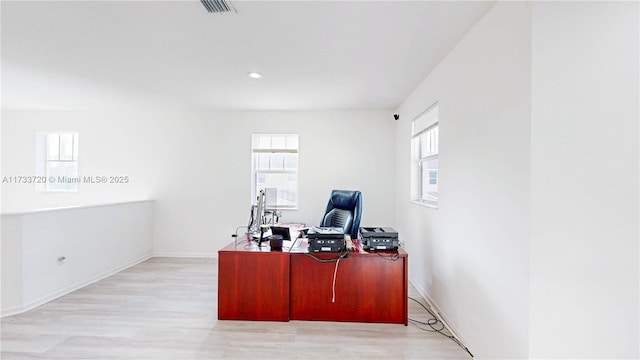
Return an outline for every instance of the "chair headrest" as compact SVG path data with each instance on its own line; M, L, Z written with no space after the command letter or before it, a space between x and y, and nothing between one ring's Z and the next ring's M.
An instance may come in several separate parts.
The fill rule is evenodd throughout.
M331 202L334 207L342 209L353 209L356 205L361 195L360 191L340 190L333 190L331 194Z

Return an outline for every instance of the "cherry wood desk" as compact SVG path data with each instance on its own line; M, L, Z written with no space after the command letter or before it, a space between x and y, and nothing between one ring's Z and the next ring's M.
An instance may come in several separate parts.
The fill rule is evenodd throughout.
M258 247L256 243L245 240L236 245L232 243L218 251L218 319L225 320L256 320L289 321L290 256L288 252L276 251L270 251L268 244Z
M340 253L307 253L306 242L299 241L297 246L289 251L290 243L286 242L283 251L270 251L268 244L258 247L256 243L240 242L237 246L233 243L218 251L218 320L267 320L278 321L303 320L367 322L408 324L408 283L407 279L408 255L402 248L397 251L351 252L337 263L330 260L339 258Z

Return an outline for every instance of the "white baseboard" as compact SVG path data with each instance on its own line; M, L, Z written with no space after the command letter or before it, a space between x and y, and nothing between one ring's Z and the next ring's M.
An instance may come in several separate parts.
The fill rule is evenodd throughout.
M66 287L45 295L37 299L28 302L24 304L0 310L0 317L4 317L21 313L28 311L67 294L106 278L119 272L125 269L150 259L153 255L146 255L118 266L114 268L88 278Z
M423 288L419 287L415 281L409 276L409 281L425 301L430 309L438 318L455 338L463 344L472 353L474 359L481 359L483 358L471 350L467 344L468 344L464 337L458 329L448 321L446 314L442 310L435 301L429 295Z
M0 318L21 313L26 311L29 310L20 305L16 306L14 306L3 309L0 310Z
M196 253L185 253L179 252L181 253L165 252L158 252L160 253L155 253L151 256L154 257L167 257L190 258L217 258L217 252L209 253L204 253L200 252Z

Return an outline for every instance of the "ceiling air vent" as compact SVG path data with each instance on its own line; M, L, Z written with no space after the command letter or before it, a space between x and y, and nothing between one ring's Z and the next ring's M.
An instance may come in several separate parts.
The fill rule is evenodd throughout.
M201 2L209 13L219 13L232 12L237 12L229 0L201 0Z

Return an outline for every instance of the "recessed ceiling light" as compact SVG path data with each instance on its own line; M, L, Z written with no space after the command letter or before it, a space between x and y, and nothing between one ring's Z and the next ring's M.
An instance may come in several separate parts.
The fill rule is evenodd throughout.
M247 72L248 76L254 79L259 79L263 77L264 76L260 73L256 72Z

